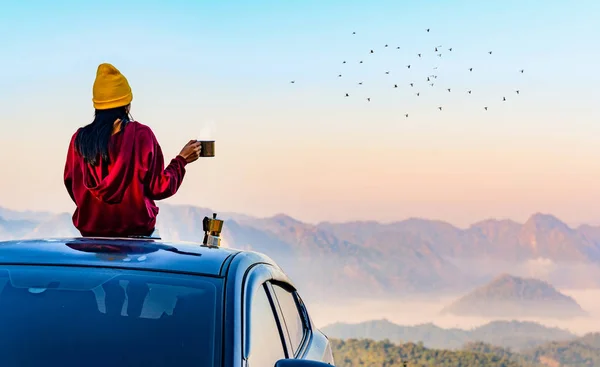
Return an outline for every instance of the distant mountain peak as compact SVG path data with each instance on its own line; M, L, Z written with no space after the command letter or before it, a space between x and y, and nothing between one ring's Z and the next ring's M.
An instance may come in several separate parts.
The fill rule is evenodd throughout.
M538 279L527 277L520 277L512 275L508 273L502 273L497 276L489 283L485 286L478 289L481 290L485 289L492 292L503 287L510 287L518 290L518 292L526 292L522 295L528 295L527 290L540 290L549 295L554 293L562 295L561 293L548 282ZM568 296L563 296L569 298Z
M286 214L282 213L278 213L268 218L265 218L271 220L281 223L294 224L304 224L304 223Z
M521 224L517 222L510 219L505 219L489 218L475 223L474 223L469 227L472 228L479 228L493 226L504 226L516 228L521 226Z
M496 277L488 284L475 290L475 292L481 292L483 291L492 293L504 287L509 287L518 292L526 299L530 297L533 299L537 298L543 295L556 295L560 294L564 297L569 297L563 295L559 292L549 283L539 279L514 276L508 273L502 273ZM541 291L544 293L537 295L533 293L522 292L529 290Z
M394 222L395 225L401 223L406 225L407 224L422 225L443 227L458 230L458 228L448 222L442 220L434 219L429 219L418 217L410 217L406 219L399 222Z
M527 280L543 282L539 280L532 278L527 278L515 276L505 272L501 273L495 277L492 281L490 285L501 282L512 281L514 281L518 282Z
M533 227L539 230L549 230L553 229L568 230L572 229L565 223L553 215L538 212L534 214L525 222L524 227Z
M538 279L517 277L506 273L502 273L487 284L477 288L445 308L441 313L449 313L457 315L462 315L488 317L539 317L543 316L557 318L580 317L588 315L573 298L563 294L556 289L549 283Z

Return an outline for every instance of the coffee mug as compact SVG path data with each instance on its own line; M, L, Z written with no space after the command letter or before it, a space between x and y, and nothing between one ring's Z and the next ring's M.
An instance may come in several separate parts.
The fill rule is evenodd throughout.
M215 155L215 142L214 140L208 141L198 140L201 144L201 148L200 157L214 157Z

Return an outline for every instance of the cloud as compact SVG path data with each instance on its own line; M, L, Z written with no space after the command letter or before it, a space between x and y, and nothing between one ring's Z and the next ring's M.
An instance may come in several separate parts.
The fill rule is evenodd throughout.
M541 279L548 279L552 273L556 270L556 264L551 259L545 258L538 258L529 260L524 264L526 273L531 277Z

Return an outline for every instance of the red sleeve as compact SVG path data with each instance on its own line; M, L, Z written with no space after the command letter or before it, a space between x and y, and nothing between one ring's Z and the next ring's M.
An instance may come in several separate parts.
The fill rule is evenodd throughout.
M64 171L64 184L69 195L75 203L75 198L73 192L73 173L75 158L75 149L74 144L77 133L72 136L69 146L66 159Z
M185 167L187 163L183 157L178 156L172 160L166 168L164 166L164 157L160 146L156 138L152 132L148 130L150 139L146 140L148 145L148 150L145 156L145 163L147 171L144 180L146 193L147 197L153 200L160 200L168 198L174 195L178 190L181 185L186 172Z

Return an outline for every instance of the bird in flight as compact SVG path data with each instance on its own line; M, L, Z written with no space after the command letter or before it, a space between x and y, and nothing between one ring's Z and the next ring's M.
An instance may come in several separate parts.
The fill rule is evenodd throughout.
M387 74L390 74L390 72L388 71L384 72Z
M407 65L407 68L411 69L410 68L411 65Z
M341 73L340 75L339 73L338 77L342 77Z
M468 94L471 94L473 92L470 90L468 90Z
M491 56L492 52L492 51L488 51L488 52Z
M452 48L449 48L449 51L452 51Z
M521 92L518 90L516 90L516 94L519 94Z
M446 89L449 91L447 92L451 92L451 88Z
M346 92L345 97L349 97L349 94L347 93Z
M441 52L439 55L438 53L438 57L441 57L442 56Z
M472 72L473 68L471 68L473 67L469 68L469 71Z
M369 96L367 99L367 100L369 103L371 99L370 98Z
M420 94L420 92L418 92L417 91L416 96L419 96Z
M420 54L419 52L418 57L421 57L421 53Z
M435 70L436 70L439 68L437 67L432 68Z
M486 107L483 108L487 111L488 109L487 105Z
M410 86L413 87L414 85L414 83L410 83Z
M358 63L362 64L364 62L362 60Z
M364 82L359 82L358 85L362 85L363 83Z
M400 46L397 46L397 49L400 49Z
M293 79L290 83L294 84L295 82Z
M435 48L435 52L438 52L438 48L436 46Z
M387 49L388 45L389 44L385 44L384 48L385 46Z
M357 33L355 32L352 33L353 35Z
M506 101L506 97L503 97L503 101Z
M438 108L441 112L442 110L442 106L439 106Z
M407 119L409 115L407 114L405 114L405 116Z
M430 87L431 85L433 88L434 84L435 83L430 83Z
M429 28L425 31L430 32L430 29Z
M346 61L343 61L343 64L346 64Z
M394 84L394 88L398 88L397 84Z
M370 53L373 54L375 52L372 50L370 50Z
M430 81L430 77L427 77L427 81L429 82Z
M520 72L523 73L524 73L524 69L521 69Z

